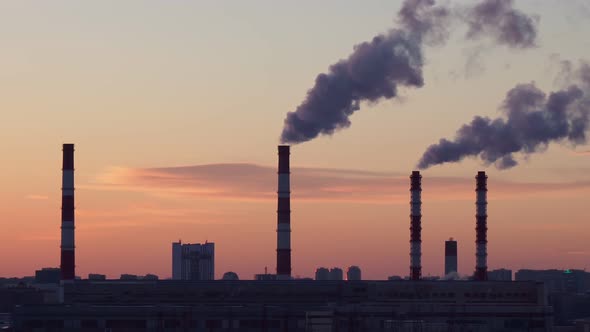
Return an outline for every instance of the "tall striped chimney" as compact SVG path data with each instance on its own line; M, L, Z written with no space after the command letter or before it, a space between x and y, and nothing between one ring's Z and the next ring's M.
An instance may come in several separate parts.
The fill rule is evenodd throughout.
M62 280L75 280L75 257L74 234L74 223L75 219L74 206L74 144L63 144L63 157L62 180L62 211L61 234L61 260L60 267Z
M488 279L487 276L487 177L485 171L479 171L476 177L476 218L477 222L476 227L476 261L475 280L484 281Z
M421 276L421 190L421 176L419 171L413 171L410 177L411 181L411 203L410 201L411 209L411 213L410 217L411 221L410 234L411 238L410 243L410 280L420 280Z
M279 161L278 166L278 198L277 221L277 268L276 266L277 279L284 280L291 279L291 247L290 234L291 232L290 225L290 167L289 162L290 146L281 144L278 148Z

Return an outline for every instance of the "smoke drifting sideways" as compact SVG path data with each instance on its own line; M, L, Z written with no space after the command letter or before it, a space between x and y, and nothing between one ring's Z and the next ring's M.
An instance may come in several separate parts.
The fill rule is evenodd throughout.
M492 118L477 116L468 124L462 126L457 132L454 140L441 139L438 143L427 148L416 167L423 169L440 164L460 161L467 157L479 157L487 165L493 164L499 169L507 169L518 165L513 154L520 153L526 156L536 152L543 152L552 142L568 143L574 146L586 143L588 130L590 123L590 64L584 63L572 71L571 63L565 61L563 68L568 71L562 75L570 78L570 85L564 89L547 94L531 83L518 85L509 91L501 107L507 118Z
M490 36L494 38L497 44L500 44L515 48L528 48L536 46L537 31L536 22L529 16L513 8L514 0L486 0L467 10L467 15L465 18L469 27L467 34L467 38L472 39L477 39L484 36Z
M376 101L382 98L389 99L398 95L398 85L409 87L421 87L424 83L422 71L423 61L422 44L425 36L444 35L444 31L436 34L430 32L443 27L441 23L447 15L446 9L434 6L434 0L414 0L405 2L398 16L401 28L375 37L370 41L355 46L353 52L348 58L330 66L329 72L320 74L316 77L314 87L308 91L306 99L297 107L296 111L287 113L281 139L281 143L299 143L310 140L321 134L331 135L337 130L350 126L349 116L360 109L360 101Z
M355 46L350 56L330 66L328 73L319 74L315 80L315 84L307 93L306 99L292 112L287 113L280 141L293 144L311 140L320 135L331 135L337 130L349 127L351 123L349 117L360 108L360 103L364 101L376 102L382 99L390 99L398 96L398 87L419 88L425 84L422 70L424 63L423 46L442 44L447 40L449 24L458 17L449 8L436 5L434 0L405 0L399 12L397 19L399 27L388 32L375 37L370 41ZM498 42L513 47L523 47L533 43L536 37L536 29L529 30L530 26L519 21L534 22L525 15L513 9L511 1L500 1L501 5L495 7L488 4L494 1L485 0L480 4L466 11L468 17L460 17L470 25L469 38L478 38L485 33L496 33L498 22L500 31L496 38ZM512 30L522 26L529 32L519 34L526 37L521 38ZM507 13L518 20L503 18ZM487 7L498 8L493 11Z

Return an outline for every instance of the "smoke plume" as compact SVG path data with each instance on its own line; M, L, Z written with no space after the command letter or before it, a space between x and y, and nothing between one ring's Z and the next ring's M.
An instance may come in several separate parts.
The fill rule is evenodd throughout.
M306 99L297 108L295 112L288 112L281 138L282 143L298 143L310 140L321 134L332 134L336 130L350 126L349 116L360 109L360 101L376 101L382 98L389 99L398 95L398 86L421 87L424 83L422 72L423 62L422 43L425 36L437 36L429 33L442 25L438 23L447 15L444 9L434 7L434 0L414 0L405 2L399 14L399 20L402 28L374 37L372 41L356 45L353 52L348 58L330 66L328 73L319 74L316 78L314 87L308 91Z
M424 64L423 46L445 43L452 12L446 7L436 6L434 0L406 0L399 11L397 19L399 28L377 36L370 41L356 45L350 56L330 66L328 72L320 74L316 77L314 86L307 92L306 98L294 111L287 114L281 136L281 143L301 143L312 139L321 134L330 136L337 130L349 127L351 123L349 117L360 108L360 103L364 101L374 102L384 99L390 99L398 96L398 87L422 87L424 83L422 68ZM470 38L477 38L486 33L496 34L499 42L511 46L533 44L536 34L533 24L532 32L516 35L517 27L524 26L523 31L528 31L532 20L511 8L512 1L498 1L499 5L494 6L494 1L485 0L479 5L469 10L467 21L470 25Z
M500 109L505 113L505 118L493 119L477 116L469 123L459 129L454 140L441 139L438 144L431 145L424 153L418 164L420 169L449 162L456 162L470 156L479 156L485 164L493 164L500 169L506 169L518 165L513 154L520 153L526 155L545 150L551 142L565 142L575 145L586 143L590 120L590 66L584 62L578 70L572 70L570 62L564 62L564 67L568 72L562 74L574 80L568 87L547 95L533 84L519 84L508 92Z
M537 32L536 23L532 18L513 8L514 0L486 0L468 10L467 20L469 27L467 37L472 39L481 37L485 35L492 36L498 44L503 44L512 47L521 48L536 47L536 40Z

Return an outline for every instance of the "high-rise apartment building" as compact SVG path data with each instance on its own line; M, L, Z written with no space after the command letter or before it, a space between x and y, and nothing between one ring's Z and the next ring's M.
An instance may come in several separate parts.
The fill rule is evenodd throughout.
M339 268L335 267L331 269L330 270L330 280L343 280L343 270Z
M445 242L445 276L446 276L452 273L458 273L457 241L452 238Z
M215 273L214 268L214 243L194 244L184 244L180 242L172 242L172 279L177 280L214 280Z
M361 269L357 266L350 266L347 271L347 280L352 281L357 280L355 281L361 280Z
M321 267L316 270L315 276L315 280L343 280L343 270L337 267L329 269L324 267Z
M317 269L315 275L315 280L330 280L330 270L326 268L322 267L321 267Z

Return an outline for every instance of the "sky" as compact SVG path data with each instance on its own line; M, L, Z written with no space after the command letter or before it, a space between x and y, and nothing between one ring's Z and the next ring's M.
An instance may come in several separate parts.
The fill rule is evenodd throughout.
M76 143L76 274L85 277L90 273L103 273L116 279L121 273L171 275L171 243L180 239L188 244L207 241L216 243L216 276L234 270L243 280L276 267L276 150L286 113L299 106L317 75L350 54L354 46L394 27L400 1L185 1L35 1L1 1L0 6L0 110L1 114L0 147L5 155L1 168L0 277L32 275L37 268L59 266L62 143ZM495 117L507 91L519 83L533 83L547 91L557 86L558 60L581 60L589 54L590 6L586 1L516 0L517 7L538 19L538 47L516 51L484 41L465 41L463 27L454 27L447 46L426 49L425 86L420 89L401 89L399 98L361 105L361 110L352 116L350 128L291 147L293 275L312 276L317 267L359 265L368 280L409 273L409 176L424 150L442 137L452 138L457 128L477 115ZM459 273L472 274L475 263L475 175L480 169L489 173L488 268L587 268L590 255L587 201L590 193L590 146L550 145L544 153L518 157L520 166L501 171L474 158L423 170L423 275L440 275L444 268L444 241L452 236L459 242Z

